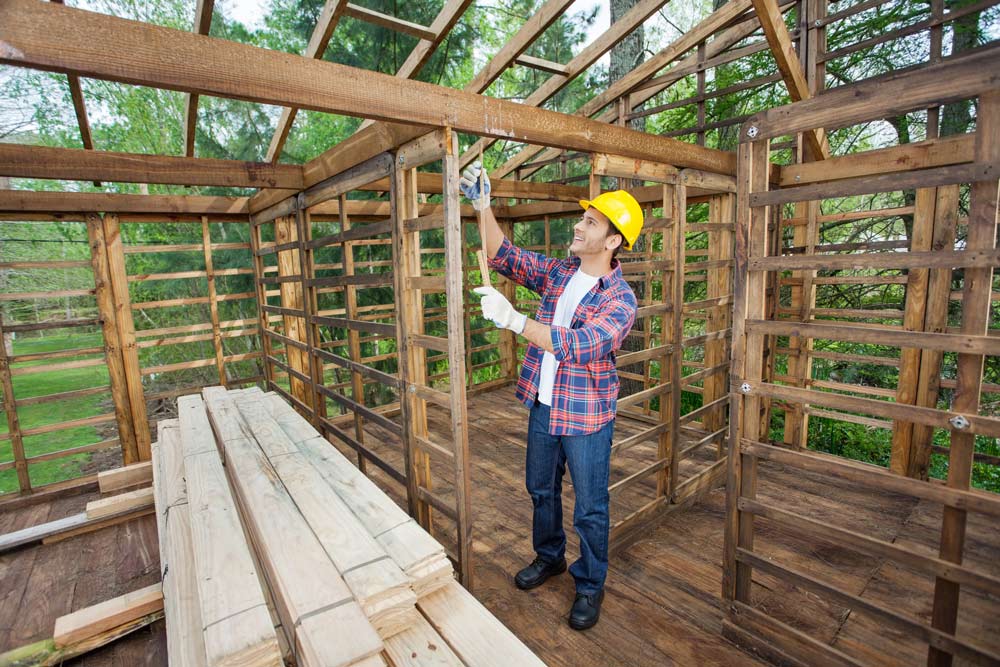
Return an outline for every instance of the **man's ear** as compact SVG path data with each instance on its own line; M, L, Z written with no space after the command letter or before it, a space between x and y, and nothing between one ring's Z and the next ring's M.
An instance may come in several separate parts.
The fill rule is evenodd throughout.
M605 244L606 250L612 251L621 245L624 241L624 237L620 234L615 234L605 239Z

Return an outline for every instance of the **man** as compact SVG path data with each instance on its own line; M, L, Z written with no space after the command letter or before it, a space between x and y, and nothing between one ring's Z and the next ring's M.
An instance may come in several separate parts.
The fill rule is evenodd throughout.
M568 464L575 491L574 527L580 538L580 558L570 567L577 593L568 618L571 627L580 631L594 626L599 618L608 563L610 454L619 385L614 357L635 321L637 304L616 257L621 248L631 249L642 228L642 207L624 190L601 194L592 201L580 201L585 213L574 227L569 259L554 259L513 246L503 234L490 208L488 179L477 161L464 172L460 188L484 217L486 251L493 269L543 297L534 319L516 311L502 294L492 287L477 288L485 318L524 337L530 342L517 386L517 397L530 409L526 463L526 486L533 503L533 546L537 558L514 577L518 589L532 589L566 570L561 494L562 478Z

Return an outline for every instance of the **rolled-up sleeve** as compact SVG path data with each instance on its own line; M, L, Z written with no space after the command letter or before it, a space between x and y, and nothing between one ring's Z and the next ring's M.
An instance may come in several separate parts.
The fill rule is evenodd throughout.
M625 338L634 323L636 315L636 303L626 297L612 300L584 325L578 328L551 326L551 339L556 359L561 362L569 362L583 364L605 357L622 346Z
M494 259L489 260L489 266L500 274L537 293L542 294L545 289L549 273L559 261L531 251L516 247L505 237Z

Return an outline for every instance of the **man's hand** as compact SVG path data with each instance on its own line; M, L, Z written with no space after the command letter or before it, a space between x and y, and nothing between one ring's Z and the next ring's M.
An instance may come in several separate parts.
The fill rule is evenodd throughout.
M497 327L509 329L518 334L523 333L528 317L524 314L518 313L503 295L494 287L475 287L474 292L481 296L481 305L484 317L493 321Z
M488 175L483 168L481 162L477 160L465 169L460 180L460 188L462 192L471 202L475 210L480 211L490 207L490 199L491 185ZM480 176L482 176L482 188L483 192L480 191Z

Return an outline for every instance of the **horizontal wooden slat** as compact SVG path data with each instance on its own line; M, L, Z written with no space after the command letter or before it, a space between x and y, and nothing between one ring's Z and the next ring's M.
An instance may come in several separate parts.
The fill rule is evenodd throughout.
M947 505L962 510L980 512L1000 519L1000 498L984 492L954 489L931 482L899 476L879 467L820 453L792 451L763 443L742 440L739 447L744 454L840 479L858 483L881 492L885 491L902 494Z
M788 336L871 344L904 348L915 348L995 356L1000 354L1000 338L991 336L978 336L959 334L905 331L880 327L871 327L861 328L847 324L826 324L815 322L806 323L789 321L755 320L746 320L746 332L783 336Z

